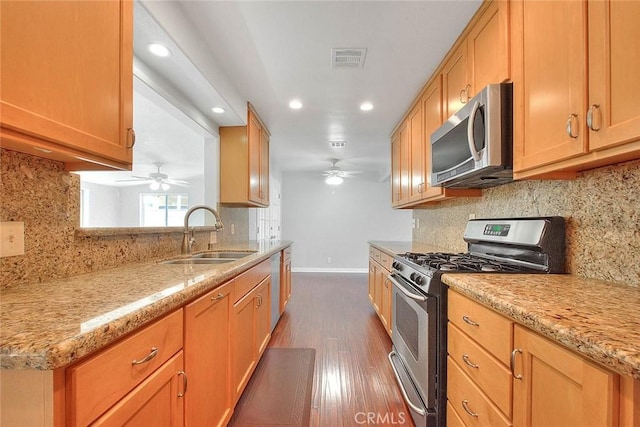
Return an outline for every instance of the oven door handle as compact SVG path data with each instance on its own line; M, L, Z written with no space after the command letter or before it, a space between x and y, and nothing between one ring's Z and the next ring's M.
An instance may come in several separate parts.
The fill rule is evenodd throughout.
M394 279L392 275L391 274L387 276L387 280L388 280L394 284L403 294L412 299L418 301L423 302L427 300L428 299L424 296L412 293L406 290L404 286L395 279Z
M426 412L423 408L417 406L413 403L410 400L403 384L400 378L400 376L394 363L393 362L393 357L399 357L395 351L391 351L388 355L389 360L398 384L405 401L409 407L421 416L425 416Z

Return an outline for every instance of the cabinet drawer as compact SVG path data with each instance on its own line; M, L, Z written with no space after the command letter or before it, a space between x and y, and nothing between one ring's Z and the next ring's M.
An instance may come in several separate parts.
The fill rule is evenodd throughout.
M459 366L487 395L492 401L507 417L512 418L511 408L512 384L510 371L480 346L462 332L454 324L448 323L448 349L449 355Z
M455 292L450 291L448 294L448 319L461 330L478 343L505 365L509 365L510 353L513 347L512 340L513 322L501 315L489 309L474 301Z
M182 348L183 342L183 310L179 309L112 346L89 359L66 370L67 384L70 391L67 406L67 414L69 425L74 426L88 424L108 409ZM148 361L136 364L132 361L140 362L148 357Z
M370 247L370 252L369 250L370 256L370 257L374 259L375 261L380 262L381 251L376 248L372 247Z
M270 274L271 270L270 264L270 260L267 259L234 278L235 285L234 286L234 296L233 301L237 302L245 295L254 287Z
M391 271L391 266L393 259L393 257L384 252L380 251L380 262L381 264L387 271Z
M459 367L449 356L446 364L448 368L447 381L447 394L448 402L466 425L494 427L506 427L511 426L511 422L506 418L500 412L464 372Z
M456 412L451 403L451 401L447 401L446 409L447 419L447 427L466 427L460 416Z

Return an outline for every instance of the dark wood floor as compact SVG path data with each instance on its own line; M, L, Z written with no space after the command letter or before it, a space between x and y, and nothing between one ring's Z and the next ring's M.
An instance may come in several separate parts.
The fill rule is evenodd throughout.
M400 393L387 357L391 347L391 341L374 311L367 296L367 274L293 273L292 286L292 297L272 336L269 347L310 347L316 349L316 365L310 427L380 425L395 425L414 426Z

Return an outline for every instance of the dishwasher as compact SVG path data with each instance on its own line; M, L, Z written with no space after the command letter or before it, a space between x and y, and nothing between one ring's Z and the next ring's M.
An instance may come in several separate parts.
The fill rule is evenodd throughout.
M279 252L270 257L271 263L271 332L275 328L280 316L280 276L281 256L281 252Z

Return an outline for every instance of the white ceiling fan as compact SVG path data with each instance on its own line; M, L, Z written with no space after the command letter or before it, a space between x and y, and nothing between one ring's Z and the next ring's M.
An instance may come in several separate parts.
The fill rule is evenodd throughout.
M331 161L332 165L330 169L325 170L323 174L326 178L325 177L325 182L329 185L340 185L344 180L344 178L348 178L355 174L360 173L360 171L350 171L344 170L338 167L337 164L339 160L337 159L332 159Z
M189 183L187 181L169 178L167 174L160 172L160 168L164 165L160 162L155 162L154 164L158 171L150 173L148 177L136 176L132 176L133 179L118 180L117 182L138 182L141 184L149 184L151 190L157 190L161 188L166 191L173 185L183 187L187 187Z

